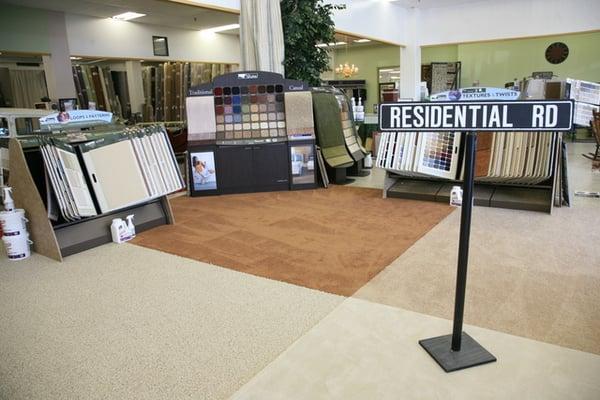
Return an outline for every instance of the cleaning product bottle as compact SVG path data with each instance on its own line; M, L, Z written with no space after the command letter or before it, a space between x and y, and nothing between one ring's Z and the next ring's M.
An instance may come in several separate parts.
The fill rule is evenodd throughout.
M12 188L10 187L3 187L3 198L4 210L7 211L13 211L14 209L14 201L12 197Z
M362 103L362 99L360 96L358 99L358 104L356 108L356 112L357 116L356 120L361 121L365 120L364 119L364 107Z
M111 228L111 234L113 242L118 243L123 243L128 235L128 228L126 224L123 220L119 218L112 219Z
M135 229L133 222L134 215L133 214L131 215L126 216L129 239L130 239L134 238L136 236Z

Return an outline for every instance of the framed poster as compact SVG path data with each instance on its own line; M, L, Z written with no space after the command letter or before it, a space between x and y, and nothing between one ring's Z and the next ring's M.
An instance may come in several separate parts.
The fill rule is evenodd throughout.
M217 168L215 160L215 150L210 148L203 148L195 150L190 149L188 158L189 160L189 178L190 192L192 196L199 195L216 194L218 190L217 179Z
M152 37L153 43L153 48L154 56L169 56L168 44L168 40L167 37L163 36L154 36Z
M289 142L290 162L290 169L291 177L290 181L292 189L307 188L312 188L316 187L316 158L315 154L314 141L305 141L301 142Z

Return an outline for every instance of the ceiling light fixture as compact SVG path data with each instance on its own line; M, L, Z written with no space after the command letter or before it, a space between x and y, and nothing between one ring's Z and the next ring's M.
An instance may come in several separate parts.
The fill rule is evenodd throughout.
M71 55L70 60L81 60L82 58L83 57L72 56Z
M230 25L225 25L201 30L200 32L207 33L215 33L237 29L241 26L238 24L228 24Z
M126 12L121 14L113 16L112 19L124 21L126 21L146 16L146 14L139 13L133 12Z
M350 65L347 61L343 64L339 64L339 66L335 68L335 73L342 75L344 78L348 78L355 74L357 74L359 71L358 67L357 67L353 64ZM345 47L346 57L348 57L348 47L347 42L341 41L335 44L346 45Z
M372 41L370 39L360 38L362 39L357 39L353 41L356 43L364 43Z
M360 71L359 70L354 64L350 65L347 62L342 65L342 64L335 68L335 72L342 75L346 78L348 78L358 73Z

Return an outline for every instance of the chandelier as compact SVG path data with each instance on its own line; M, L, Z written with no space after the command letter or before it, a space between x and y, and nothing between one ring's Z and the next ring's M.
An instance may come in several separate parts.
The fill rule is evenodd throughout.
M339 64L339 66L335 68L335 72L342 75L346 78L348 78L355 74L359 73L359 69L354 64L350 65L347 62L342 65L343 64Z

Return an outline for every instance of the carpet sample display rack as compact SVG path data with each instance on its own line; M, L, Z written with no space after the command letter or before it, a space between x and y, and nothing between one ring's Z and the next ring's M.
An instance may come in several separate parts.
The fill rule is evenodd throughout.
M153 127L123 129L112 131L77 134L12 138L9 143L11 183L15 205L26 210L30 223L31 238L35 251L50 258L60 261L65 257L111 241L110 225L113 218L123 218L133 213L136 231L140 232L164 224L173 224L174 220L167 195L184 187L184 182L180 175L174 155L163 128Z
M550 213L554 204L560 207L563 203L563 185L567 183L562 142L562 133L558 132L478 132L474 198L475 205L546 212ZM463 134L456 132L383 132L375 166L386 170L383 196L443 202L449 202L452 187L461 183L464 172L464 146L461 146Z
M130 115L130 107L129 94L127 84L126 72L120 71L111 71L108 66L89 65L77 64L72 66L73 77L77 95L78 102L81 109L90 109L90 103L94 104L96 110L108 111L121 117L126 118Z
M331 87L313 88L313 105L318 142L326 164L329 178L332 182L341 184L347 181L346 175L358 176L362 175L360 166L364 158L369 152L364 148L352 115L352 108L347 97L341 90Z
M217 76L231 72L237 68L236 64L201 63L195 62L165 62L156 65L144 66L142 70L142 78L145 103L143 114L143 120L148 122L157 121L184 121L186 117L186 96L190 88L201 84L210 82Z
M196 196L219 194L314 188L317 182L316 173L317 169L314 126L312 115L312 97L309 86L301 81L285 80L281 74L258 71L245 71L221 75L211 82L192 87L186 100L188 125L188 170L190 194Z

